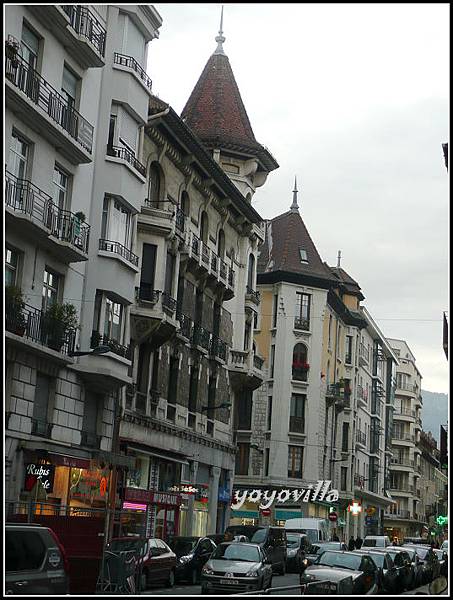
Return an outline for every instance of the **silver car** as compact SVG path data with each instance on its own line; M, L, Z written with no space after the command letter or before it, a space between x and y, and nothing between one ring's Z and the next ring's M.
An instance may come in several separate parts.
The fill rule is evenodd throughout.
M229 593L233 594L244 592L263 590L271 586L272 580L272 568L271 559L266 555L258 544L231 542L220 544L213 553L203 568L201 575L201 594Z

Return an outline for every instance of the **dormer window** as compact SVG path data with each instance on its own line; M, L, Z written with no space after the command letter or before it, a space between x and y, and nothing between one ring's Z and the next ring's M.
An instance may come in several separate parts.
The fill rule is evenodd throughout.
M300 258L301 262L306 263L308 263L308 258L306 250L302 248L299 248Z

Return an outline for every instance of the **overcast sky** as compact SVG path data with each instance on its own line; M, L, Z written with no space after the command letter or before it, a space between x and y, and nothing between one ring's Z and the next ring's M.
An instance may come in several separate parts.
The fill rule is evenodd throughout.
M298 180L300 213L323 260L333 267L341 250L341 266L359 283L366 298L363 302L386 337L405 339L415 355L423 377L422 388L438 392L448 392L448 366L442 346L442 313L449 308L448 281L449 217L448 174L445 167L441 144L449 140L449 4L224 4L224 50L228 56L257 140L271 151L280 166L257 191L252 204L264 218L271 218L289 209L295 174ZM163 21L159 39L151 42L148 69L156 93L180 114L210 55L215 51L222 4L156 4Z

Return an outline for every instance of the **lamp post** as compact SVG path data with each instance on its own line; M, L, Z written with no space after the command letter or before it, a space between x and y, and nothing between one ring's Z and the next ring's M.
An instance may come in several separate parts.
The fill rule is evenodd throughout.
M111 348L107 345L101 345L96 347L89 351L72 351L68 352L68 356L71 357L79 356L92 355L98 355L107 353L111 351Z
M230 402L226 402L216 406L205 406L201 407L201 412L215 411L216 410L224 408L231 408L232 404Z

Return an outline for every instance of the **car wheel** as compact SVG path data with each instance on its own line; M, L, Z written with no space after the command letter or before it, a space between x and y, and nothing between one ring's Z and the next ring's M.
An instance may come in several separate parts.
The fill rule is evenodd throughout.
M167 587L173 587L175 582L175 574L174 570L171 570L170 572L166 583Z

